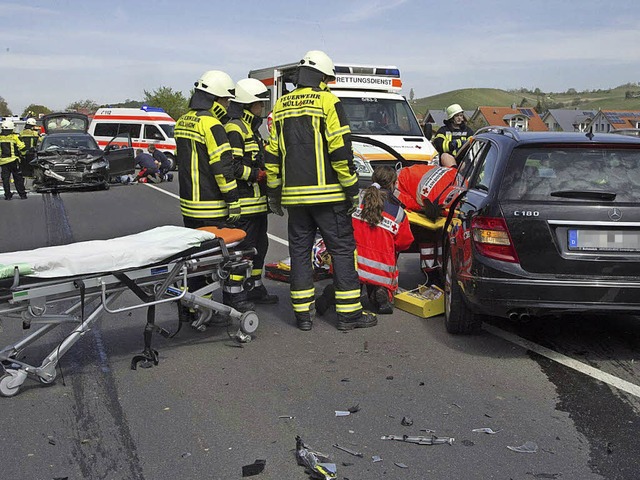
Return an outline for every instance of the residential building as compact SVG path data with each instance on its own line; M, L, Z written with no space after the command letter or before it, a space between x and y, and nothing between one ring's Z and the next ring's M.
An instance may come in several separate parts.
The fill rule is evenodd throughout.
M480 106L474 113L470 120L470 125L475 129L487 126L509 126L522 131L548 131L547 125L542 120L535 110L531 108L519 107L500 107Z
M606 133L615 130L630 128L640 128L640 111L628 111L600 110L595 115L588 127L594 132L601 132Z
M576 132L583 132L587 131L589 125L597 112L596 110L558 109L549 109L542 117L542 121L546 124L549 131Z

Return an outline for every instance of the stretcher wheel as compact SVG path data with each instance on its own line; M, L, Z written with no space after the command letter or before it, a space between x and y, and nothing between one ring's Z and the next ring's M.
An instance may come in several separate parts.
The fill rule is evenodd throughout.
M14 376L8 373L0 377L0 395L7 397L11 397L16 395L19 391L21 385L10 385L10 384L14 378Z
M247 334L251 334L257 330L259 324L259 320L257 314L252 311L248 311L243 313L240 319L240 327L241 331Z

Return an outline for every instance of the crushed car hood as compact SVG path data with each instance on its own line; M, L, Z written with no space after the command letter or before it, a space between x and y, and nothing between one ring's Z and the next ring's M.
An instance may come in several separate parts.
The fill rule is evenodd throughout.
M104 158L103 152L94 150L86 151L88 150L58 150L53 152L41 152L38 156L35 162L40 163L51 163L55 164L64 163L75 163L90 164Z

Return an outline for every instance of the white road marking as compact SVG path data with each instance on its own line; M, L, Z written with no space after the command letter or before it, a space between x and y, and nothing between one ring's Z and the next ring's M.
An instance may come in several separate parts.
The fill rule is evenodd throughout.
M151 188L155 189L160 192L170 196L179 200L179 195L167 191L153 184L145 183L144 185ZM288 241L286 240L271 234L268 234L268 238L281 244L287 246L289 245Z
M534 352L560 364L591 377L632 395L640 398L640 386L619 378L552 350L490 325L483 324L483 329L494 335Z

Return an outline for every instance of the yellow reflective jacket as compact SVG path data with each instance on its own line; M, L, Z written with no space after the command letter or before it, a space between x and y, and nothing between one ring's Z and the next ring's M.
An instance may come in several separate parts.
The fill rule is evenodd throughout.
M226 114L226 110L215 101L211 110L191 110L179 118L175 127L176 153L179 175L181 212L183 216L195 218L221 218L228 216L228 207L238 207L238 196L237 185L233 175L231 150L224 127L220 120Z
M19 137L25 144L25 148L28 149L36 147L40 138L39 133L33 129L29 128L26 128L20 133Z
M256 181L259 170L264 170L264 161L262 141L258 133L252 130L252 124L256 118L250 111L243 109L241 118L234 118L224 125L232 151L234 166L234 174L237 181L242 215L264 214L268 213L266 195L266 185L261 185Z
M0 134L0 165L5 165L19 160L26 150L25 145L20 139L18 135L14 133L4 135Z
M318 87L300 87L278 99L272 113L273 123L265 155L265 165L267 173L267 186L270 191L281 191L281 203L286 206L341 202L358 195L358 179L354 166L349 124L339 99L322 84Z

